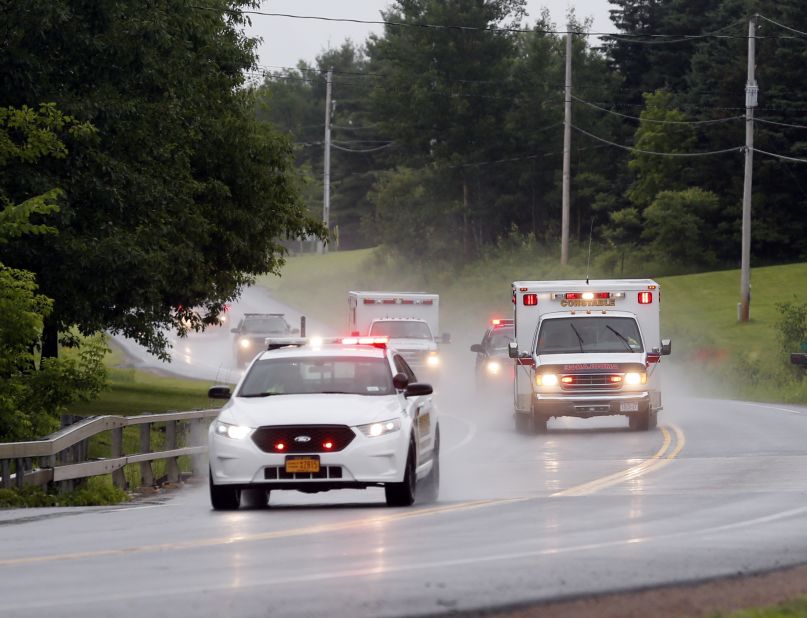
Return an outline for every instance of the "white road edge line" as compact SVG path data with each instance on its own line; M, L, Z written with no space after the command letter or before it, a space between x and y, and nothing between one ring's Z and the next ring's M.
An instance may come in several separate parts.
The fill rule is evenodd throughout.
M743 402L739 401L738 403L748 406L779 411L785 412L797 415L801 415L804 414L804 411L762 404L753 403L749 402Z

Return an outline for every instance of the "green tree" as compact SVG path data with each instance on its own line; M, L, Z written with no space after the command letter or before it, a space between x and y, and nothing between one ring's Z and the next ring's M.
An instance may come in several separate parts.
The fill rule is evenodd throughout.
M136 0L34 0L4 4L0 51L0 104L19 106L42 100L55 101L64 112L94 125L98 134L91 144L76 149L73 135L65 139L69 152L64 159L47 161L32 174L21 174L14 165L6 167L3 185L8 197L17 204L49 187L60 186L65 196L60 209L36 220L60 230L58 237L17 239L0 248L0 259L13 266L34 272L43 293L55 301L45 325L44 352L48 356L57 354L57 334L75 325L84 335L106 330L133 338L157 354L166 355L166 329L200 328L216 321L220 311L258 272L277 271L283 260L281 239L320 231L298 200L289 141L255 119L253 97L244 87L244 71L255 67L254 41L245 37L241 28L245 19L236 9L255 6L248 0L209 0L203 9L182 0L156 0L147 4Z
M652 204L644 210L644 218L645 222L643 236L649 243L650 249L660 262L672 266L695 267L710 269L717 265L717 261L711 240L714 216L719 212L719 200L716 195L698 188L691 188L680 191L663 191L658 193Z

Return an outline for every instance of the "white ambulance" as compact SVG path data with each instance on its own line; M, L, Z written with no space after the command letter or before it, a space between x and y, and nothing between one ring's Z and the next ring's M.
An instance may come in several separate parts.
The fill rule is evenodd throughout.
M353 336L385 336L389 338L390 346L396 349L416 372L420 369L433 370L440 366L437 334L439 330L439 295L428 293L360 291L349 291L348 296L348 332ZM446 334L440 337L440 343L449 343L450 337Z
M522 432L545 432L548 418L566 416L586 418L609 415L626 415L631 429L646 430L656 427L658 412L661 408L661 356L671 354L671 341L660 339L660 313L661 291L655 280L626 280L515 281L512 285L516 342L511 344L509 353L516 363L514 394L516 428Z

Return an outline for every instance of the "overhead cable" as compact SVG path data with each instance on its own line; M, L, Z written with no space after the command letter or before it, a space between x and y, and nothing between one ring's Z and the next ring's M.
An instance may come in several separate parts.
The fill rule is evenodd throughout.
M768 152L754 147L752 150L757 153L765 155L782 160L795 162L802 163L807 163L807 159L792 157L775 153Z
M807 37L807 32L804 32L791 27L780 23L773 20L765 16L760 14L756 14L756 16L770 23L779 27L797 34L803 37Z
M512 34L535 33L539 34L568 35L620 38L634 42L642 43L642 39L675 39L669 42L683 42L707 38L746 39L747 35L737 35L715 34L714 32L698 34L666 34L598 32L555 30L535 28L502 27L492 26L470 26L424 23L415 23L385 20L367 20L351 18L341 18L311 15L303 15L284 13L237 9L226 9L191 5L191 8L219 13L224 12L232 14L287 18L292 19L388 26L434 30L443 30L465 32L482 32ZM784 36L774 37L758 37L758 39L769 38L793 38ZM730 24L722 29L735 25Z
M801 129L807 129L807 125L802 125L786 123L779 122L761 118L756 117L754 120L761 123L792 128Z
M742 152L745 147L737 147L711 151L688 153L662 152L645 150L625 145L620 144L610 141L588 132L574 125L570 127L587 136L604 143L627 151L657 156L682 157L696 157L709 156L733 152Z
M614 111L572 95L571 98L575 101L589 106L596 109L624 118L643 122L660 124L683 125L697 125L722 123L745 118L742 115L735 116L716 119L705 120L687 121L661 120L640 117L629 115Z
M382 150L392 146L396 143L395 142L391 142L377 147L365 149L351 149L340 146L332 142L331 147L341 151L353 153L370 153Z

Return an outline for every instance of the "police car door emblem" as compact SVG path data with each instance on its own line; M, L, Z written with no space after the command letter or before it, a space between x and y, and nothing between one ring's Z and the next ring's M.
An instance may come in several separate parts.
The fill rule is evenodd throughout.
M294 439L295 442L300 443L305 443L310 442L311 438L309 436L303 435L299 435L301 436L296 436Z

